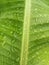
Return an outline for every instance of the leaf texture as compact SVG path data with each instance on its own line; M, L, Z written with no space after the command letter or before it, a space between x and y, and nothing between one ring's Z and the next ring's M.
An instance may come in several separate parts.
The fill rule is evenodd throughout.
M20 55L21 51L22 39L22 35L23 29L22 31L23 27L23 23L24 13L24 7L25 1L23 0L0 0L0 65L20 65Z
M49 0L0 0L0 65L49 65Z
M31 22L30 26L30 30L29 34L30 32L29 37L29 44L28 51L29 49L28 56L28 65L49 65L49 5L46 4L49 3L49 0L33 0L31 4L32 4L31 9L31 13L30 24Z

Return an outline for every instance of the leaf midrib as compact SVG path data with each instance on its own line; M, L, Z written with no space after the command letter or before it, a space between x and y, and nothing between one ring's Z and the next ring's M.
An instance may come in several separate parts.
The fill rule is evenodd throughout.
M31 7L31 0L26 0L25 4L26 2L25 6L24 19L24 23L23 27L24 25L23 30L22 43L21 56L19 57L21 57L20 61L20 65L27 65L28 53L28 48L29 36L29 31L30 23L30 19Z

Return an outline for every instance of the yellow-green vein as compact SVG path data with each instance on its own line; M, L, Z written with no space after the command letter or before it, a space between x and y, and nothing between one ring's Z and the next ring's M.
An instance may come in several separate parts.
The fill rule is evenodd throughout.
M26 2L25 7L24 20L24 21L23 34L22 39L22 43L21 56L20 65L27 65L27 60L28 56L27 58L28 54L28 48L29 36L29 30L30 22L30 18L31 6L31 0L26 0L25 4Z

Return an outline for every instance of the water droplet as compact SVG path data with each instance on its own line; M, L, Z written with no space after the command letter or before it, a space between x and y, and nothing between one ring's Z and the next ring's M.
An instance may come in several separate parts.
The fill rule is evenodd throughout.
M14 37L16 37L16 34L14 32Z
M41 18L42 15L43 14L39 14Z
M17 63L19 60L19 56L16 60Z
M34 9L37 10L37 8Z
M14 31L9 32L12 34L13 32Z
M20 32L20 35L22 35L22 32Z
M4 27L6 25L1 25Z
M49 61L48 60L48 62L49 62Z
M45 62L45 59L41 60L44 62Z
M40 59L39 55L38 58L39 59Z
M39 53L40 52L36 52L37 56Z
M14 52L14 49L12 47L12 52Z
M35 56L32 56L33 59Z
M16 42L14 41L16 40L12 40L12 43Z
M34 30L34 32L37 32L37 30Z
M44 14L45 17L48 15Z
M5 44L5 40L2 44L3 47Z
M4 40L6 37L7 36L4 36Z
M47 51L45 51L45 54L47 54Z
M18 26L16 25L15 25L16 27Z
M40 47L37 47L37 49L40 49Z

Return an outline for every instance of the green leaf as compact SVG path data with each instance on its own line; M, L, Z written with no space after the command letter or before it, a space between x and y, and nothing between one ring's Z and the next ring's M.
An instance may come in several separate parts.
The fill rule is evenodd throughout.
M0 65L49 65L49 0L0 0Z

